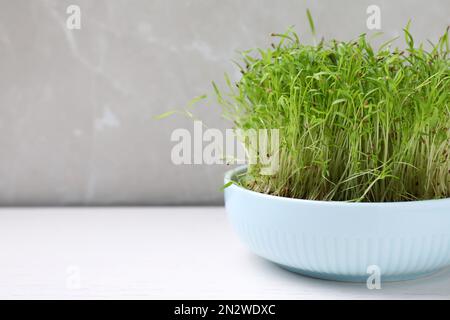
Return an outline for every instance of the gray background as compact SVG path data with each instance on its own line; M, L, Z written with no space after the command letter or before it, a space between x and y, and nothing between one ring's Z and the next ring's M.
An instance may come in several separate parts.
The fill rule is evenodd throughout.
M238 50L271 44L270 33L283 31L293 24L307 43L311 41L305 16L306 7L312 10L319 36L348 40L368 31L366 27L367 5L374 4L381 6L383 39L399 35L409 19L413 20L412 31L418 40L436 40L450 22L450 0L373 1L227 0L88 0L84 1L0 0L0 205L153 205L220 204L223 196L219 190L225 166L174 166L170 158L171 147L170 134L176 128L193 129L192 122L180 116L158 121L153 121L152 116L183 105L193 97L210 91L210 80L221 79L226 71L237 79L237 73L230 62ZM220 119L220 109L213 104L198 109L196 114L210 127L225 128L230 125ZM80 5L82 14L82 29L70 31L66 27L66 7L71 4Z

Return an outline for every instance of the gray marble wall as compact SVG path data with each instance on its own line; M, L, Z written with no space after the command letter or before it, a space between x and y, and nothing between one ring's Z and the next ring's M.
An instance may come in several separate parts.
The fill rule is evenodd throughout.
M225 166L177 166L172 164L170 134L176 128L193 128L192 122L180 116L155 122L152 117L175 107L184 106L192 97L210 91L210 80L222 78L224 72L237 76L230 60L236 57L236 50L269 45L269 33L283 31L293 24L307 42L311 40L304 10L309 6L315 19L318 34L327 38L350 39L368 31L366 25L366 8L374 3L381 8L382 30L386 39L399 34L410 18L413 22L412 31L419 40L436 39L450 23L450 0L370 0L320 0L312 1L290 0L61 0L0 0L0 205L110 205L219 204L223 201L220 186ZM196 115L211 127L224 128L230 126L220 119L220 109L213 105L198 109ZM81 30L68 30L66 8L73 3L81 8Z

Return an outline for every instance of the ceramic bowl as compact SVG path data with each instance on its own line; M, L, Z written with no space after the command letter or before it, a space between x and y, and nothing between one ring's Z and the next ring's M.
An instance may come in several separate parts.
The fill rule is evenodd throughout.
M241 239L254 253L287 269L308 276L325 279L343 281L364 282L377 271L381 277L381 281L392 281L413 279L427 275L442 269L450 264L450 199L387 203L358 203L323 201L314 201L279 197L254 192L234 184L225 189L225 202L228 215L232 225ZM246 167L241 167L228 172L225 177L225 183L235 179L237 174L245 172Z

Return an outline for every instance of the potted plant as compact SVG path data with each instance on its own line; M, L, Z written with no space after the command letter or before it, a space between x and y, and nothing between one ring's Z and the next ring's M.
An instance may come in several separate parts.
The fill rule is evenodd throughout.
M239 236L254 253L292 271L319 278L348 281L366 281L371 270L378 269L384 282L411 279L431 273L450 265L450 65L448 55L448 31L428 50L415 44L407 26L404 31L407 46L405 50L391 49L391 41L374 50L364 34L351 42L323 41L313 46L303 44L293 30L278 36L280 41L269 48L243 52L241 66L242 78L234 84L228 80L229 90L224 94L215 86L218 100L237 129L279 129L278 166L273 174L263 174L259 162L229 171L225 178L225 204L229 217Z

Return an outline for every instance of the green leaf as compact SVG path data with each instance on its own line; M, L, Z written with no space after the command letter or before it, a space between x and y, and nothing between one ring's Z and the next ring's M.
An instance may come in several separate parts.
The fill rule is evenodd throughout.
M156 116L153 118L156 120L160 120L168 117L176 113L178 111L172 110Z
M414 41L412 36L410 32L409 32L411 21L412 20L409 20L407 26L403 29L405 37L405 40L411 50L414 49Z
M218 88L217 84L214 82L212 82L212 85L215 93L217 97L221 98L220 90Z
M388 48L392 43L396 41L399 37L398 36L393 38L388 41L387 41L380 46L378 50L381 52L382 51L384 50L382 49Z
M189 102L187 107L190 108L192 107L197 103L202 100L206 99L207 97L207 95L202 95L194 98L190 101Z
M229 182L223 185L220 189L220 191L224 191L225 189L229 187L233 184L235 183L232 181Z
M347 99L338 99L334 101L332 101L334 102L330 105L333 106L337 104L342 103L347 101Z
M310 27L312 35L314 36L316 35L314 22L313 21L311 13L309 9L308 8L306 12L308 20Z

